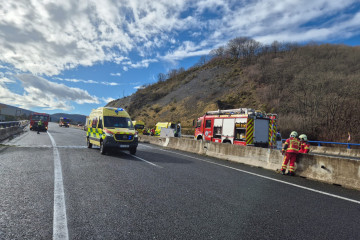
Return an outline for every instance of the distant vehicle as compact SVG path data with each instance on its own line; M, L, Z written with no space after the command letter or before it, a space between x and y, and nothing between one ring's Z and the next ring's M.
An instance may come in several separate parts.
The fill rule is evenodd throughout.
M59 123L59 127L69 127L71 120L71 119L64 117L60 117Z
M48 129L48 124L50 120L50 115L45 113L32 113L30 116L30 130L43 131L47 131ZM41 119L42 124L39 126L38 124Z
M93 110L89 116L89 123L87 133L87 147L92 149L92 145L100 146L100 153L104 154L111 148L115 148L123 150L129 150L131 154L135 154L137 149L138 143L138 137L136 133L129 115L124 109L120 108L105 107L101 107Z
M206 112L204 116L198 118L197 122L194 121L193 125L195 126L195 139L200 140L204 140L221 143L227 143L246 146L271 147L276 148L276 126L277 114L268 114L259 112L249 108L238 108L240 109L235 109L212 111Z
M135 121L132 121L132 123L135 129L136 130L140 132L142 132L142 131L145 127L145 123L143 121L139 120Z
M88 129L89 124L90 126L90 120L89 116L86 116L86 119L85 124L83 129L85 130L83 131L87 131Z
M175 132L176 128L176 124L171 122L158 122L155 126L155 131L154 135L156 136L160 136L161 130L162 128L169 129L173 129Z

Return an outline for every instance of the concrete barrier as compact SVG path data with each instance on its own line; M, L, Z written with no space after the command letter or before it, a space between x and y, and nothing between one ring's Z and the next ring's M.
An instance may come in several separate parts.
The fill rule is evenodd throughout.
M141 136L140 141L184 151L205 155L222 159L250 165L276 171L280 170L283 160L283 156L279 150L235 145L209 142L197 141L192 139L180 138L162 138L147 136ZM342 185L342 186L355 189L360 190L360 161L326 156L299 154L296 170L296 174L303 177L328 183Z
M310 146L310 151L316 153L334 155L345 156L356 157L360 157L360 149L349 149L345 147L339 148L341 147L329 147L319 146L321 147L315 146Z
M19 126L16 126L12 127L4 128L0 129L0 141L2 141L12 136L22 132L23 131L23 127Z

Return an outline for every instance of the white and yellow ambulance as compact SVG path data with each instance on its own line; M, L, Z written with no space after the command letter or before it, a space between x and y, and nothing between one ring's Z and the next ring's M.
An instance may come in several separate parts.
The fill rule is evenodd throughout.
M120 108L105 107L101 107L93 110L89 116L89 123L87 133L87 147L92 149L92 145L100 146L100 153L104 154L111 148L115 148L125 150L129 150L131 154L135 154L138 144L138 137L136 133L133 125L129 115L124 109Z

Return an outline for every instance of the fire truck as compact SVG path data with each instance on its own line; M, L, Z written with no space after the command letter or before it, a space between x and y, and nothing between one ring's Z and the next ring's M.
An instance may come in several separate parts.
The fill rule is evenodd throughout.
M32 113L30 116L30 130L48 131L48 124L50 120L50 115L45 113ZM42 125L40 126L38 126L39 119L40 120L42 121Z
M60 117L59 123L59 127L69 127L71 120L68 118L64 117Z
M276 126L277 114L268 114L256 111L249 108L238 108L240 109L235 109L212 111L206 112L204 116L198 118L196 124L194 119L195 131L195 139L221 143L227 143L246 146L271 147L276 147Z

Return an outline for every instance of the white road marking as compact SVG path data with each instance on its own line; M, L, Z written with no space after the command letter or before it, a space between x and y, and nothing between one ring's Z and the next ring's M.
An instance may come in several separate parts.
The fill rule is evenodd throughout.
M269 177L254 173L243 170L217 163L202 159L184 154L163 149L150 147L151 146L146 146L142 144L141 146L156 149L167 152L169 152L180 155L186 157L198 160L209 163L227 168L241 172L256 176L262 178L281 183L293 186L299 188L314 192L325 195L344 200L355 203L360 204L360 201L348 198L333 194L325 192L310 188L295 184L284 181Z
M164 168L160 166L146 160L140 157L134 155L128 154L129 155L136 158L149 164L159 168Z
M62 172L60 155L55 141L52 136L49 132L47 132L49 136L52 143L53 148L54 160L54 201L53 224L53 240L69 240L68 234L67 219L66 213L65 196L64 192Z

